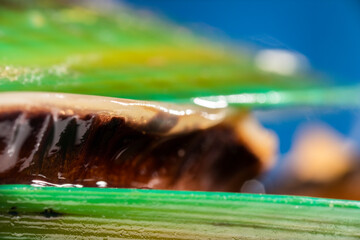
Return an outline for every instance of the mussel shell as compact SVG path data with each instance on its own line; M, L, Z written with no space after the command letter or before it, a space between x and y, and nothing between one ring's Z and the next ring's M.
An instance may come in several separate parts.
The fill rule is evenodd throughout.
M224 120L226 113L221 110L206 110L194 107L102 97L54 93L5 93L0 95L2 102L0 111L0 184L30 184L34 181L42 181L54 184L74 184L84 186L95 186L100 181L106 183L108 187L173 189L200 190L239 191L243 182L254 177L261 171L261 160L240 140L233 126Z

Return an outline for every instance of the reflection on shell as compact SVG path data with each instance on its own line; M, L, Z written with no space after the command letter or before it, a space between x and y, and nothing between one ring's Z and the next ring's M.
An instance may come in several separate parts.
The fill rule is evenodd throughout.
M242 140L242 123L249 126L249 120L246 113L232 115L230 110L217 110L205 109L194 106L179 105L91 96L53 93L5 93L0 95L2 103L0 110L0 126L2 130L0 134L0 183L55 184L60 187L64 184L72 184L77 186L122 187L171 189L239 191L244 182L258 175L265 164L259 148L254 142ZM268 133L264 129L260 136Z

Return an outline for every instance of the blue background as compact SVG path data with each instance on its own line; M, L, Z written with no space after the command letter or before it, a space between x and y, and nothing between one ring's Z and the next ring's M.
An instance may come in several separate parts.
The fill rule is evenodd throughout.
M313 69L322 73L332 79L338 84L343 85L358 83L360 79L360 1L352 0L252 0L233 1L229 0L133 0L126 3L137 8L149 10L190 28L212 29L213 33L228 37L233 40L261 48L280 48L300 52L307 57ZM350 109L331 109L321 110L313 109L289 115L283 119L284 114L277 114L278 118L259 117L265 126L276 131L280 138L280 154L285 154L290 150L294 134L298 126L307 122L321 122L331 126L344 135L353 140L360 147L360 124L358 110Z
M343 85L360 80L360 1L355 0L237 0L133 0L126 3L139 8L148 9L173 20L178 23L191 27L198 26L209 26L217 29L221 33L233 39L252 44L265 48L282 48L297 51L305 55L309 60L314 69L327 74Z

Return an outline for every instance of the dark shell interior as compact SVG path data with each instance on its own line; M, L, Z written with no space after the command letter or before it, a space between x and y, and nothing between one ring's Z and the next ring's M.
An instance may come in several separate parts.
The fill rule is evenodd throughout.
M231 126L224 124L220 124L204 130L195 130L191 132L169 135L160 134L168 130L176 122L176 118L160 124L161 116L157 116L145 125L136 125L128 123L122 117L118 117L95 114L77 115L58 114L47 111L15 111L3 111L0 115L0 184L31 184L35 179L55 184L78 184L83 186L96 187L99 181L106 182L107 187L197 190L239 191L245 181L254 177L260 172L260 161L238 140Z

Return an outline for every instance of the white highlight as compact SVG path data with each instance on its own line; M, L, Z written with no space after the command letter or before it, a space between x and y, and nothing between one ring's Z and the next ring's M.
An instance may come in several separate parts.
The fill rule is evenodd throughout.
M305 56L301 55L301 54L285 50L277 49L271 50L263 50L259 52L255 58L255 63L257 67L264 71L275 73L283 75L291 75L305 69L308 65L308 61Z
M107 187L107 182L103 181L98 181L97 180L96 185L101 188Z
M44 187L48 186L57 187L62 187L69 188L73 187L78 188L82 188L83 186L84 185L76 184L56 184L40 180L32 180L32 182L31 186L36 187Z
M230 95L222 96L214 96L199 98L194 98L193 101L196 104L203 107L215 109L213 108L226 108L230 104L268 104L272 105L273 104L277 104L284 100L284 97L282 93L272 91L265 93L247 93Z
M213 109L226 108L228 105L224 98L223 100L221 95L220 95L216 101L207 100L203 98L196 98L192 101L196 104L204 107Z

